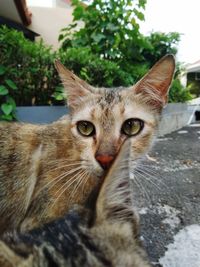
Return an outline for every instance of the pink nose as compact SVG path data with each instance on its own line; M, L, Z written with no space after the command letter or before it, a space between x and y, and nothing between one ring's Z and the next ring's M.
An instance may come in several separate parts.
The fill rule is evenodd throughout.
M111 165L114 159L114 156L110 155L96 155L96 159L104 170L108 169Z

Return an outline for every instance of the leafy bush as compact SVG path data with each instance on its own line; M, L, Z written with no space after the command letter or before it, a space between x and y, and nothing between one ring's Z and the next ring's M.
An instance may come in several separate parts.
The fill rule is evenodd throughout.
M163 56L167 54L172 54L176 55L177 51L177 45L180 40L180 34L176 32L172 32L167 34L159 32L152 32L149 36L145 37L140 33L139 28L138 20L144 20L144 16L142 12L145 7L146 0L121 0L117 1L113 0L109 1L93 0L91 4L84 6L80 0L72 0L74 8L74 22L70 25L62 30L59 39L61 42L61 50L64 56L63 61L65 65L72 69L80 76L92 84L99 86L125 86L133 84L141 78L148 70L151 66ZM170 94L169 102L184 102L192 98L187 89L183 89L178 77L181 67L179 63ZM84 23L84 27L80 29L76 29L77 23L81 19Z
M148 43L144 37L140 34L138 20L144 20L144 16L142 12L145 7L146 0L111 0L109 1L95 0L86 6L83 5L81 1L75 0L71 0L74 7L73 17L74 15L74 23L63 29L59 38L62 42L62 46L65 50L70 47L90 47L92 53L99 55L103 58L113 60L116 62L127 61L129 58L137 60L141 58L141 48L148 46ZM83 21L85 26L78 30L75 30L79 20ZM126 60L124 57L126 55Z
M177 33L153 33L147 37L143 36L139 31L139 27L138 20L144 20L143 11L147 0L128 0L110 1L94 0L87 7L83 7L79 0L73 0L74 8L74 22L61 32L60 39L62 43L61 47L58 51L54 52L42 42L37 43L33 43L25 39L22 33L4 27L0 27L0 42L1 46L0 53L0 119L10 120L15 118L15 111L16 105L43 105L60 104L63 100L62 87L56 71L54 67L54 62L55 58L60 58L64 65L75 72L79 76L94 86L107 87L128 86L133 84L139 80L158 59L168 53L177 53L177 45L181 36ZM191 98L187 90L182 87L178 79L178 73L180 68L179 67L170 94L170 102L184 102ZM78 20L82 20L86 26L78 30L74 31Z
M0 41L1 45L0 54L1 61L0 64L0 100L1 110L3 114L1 118L10 120L14 114L15 105L21 106L22 105L48 105L56 102L52 96L56 87L59 83L59 79L53 64L56 54L52 52L51 48L44 45L42 41L38 43L34 43L24 38L23 34L15 30L8 29L8 28L4 26L0 28Z
M0 84L0 100L1 107L0 105L1 111L0 118L6 120L10 121L11 120L14 118L15 118L15 112L16 106L15 101L9 93L18 89L16 85L12 80L8 79L4 79L4 84ZM4 76L6 73L6 68L2 65L0 65L0 78Z
M150 66L151 66L157 62L160 58L167 54L171 54L176 55L177 53L177 46L180 40L180 34L176 32L165 33L161 32L153 32L148 36L146 38L149 43L149 47L144 49L142 53L144 58L145 58L146 62L149 62Z
M102 59L95 55L91 53L90 48L68 48L66 51L60 50L59 55L61 62L68 68L74 71L74 73L92 85L100 87L105 86L103 87L108 87L127 86L134 83L134 80L130 73L123 71L117 63L108 60Z
M191 95L189 90L188 88L184 88L181 84L180 80L176 79L172 82L172 85L169 94L169 101L170 103L177 102L181 102L183 103L187 101L192 99L192 95Z

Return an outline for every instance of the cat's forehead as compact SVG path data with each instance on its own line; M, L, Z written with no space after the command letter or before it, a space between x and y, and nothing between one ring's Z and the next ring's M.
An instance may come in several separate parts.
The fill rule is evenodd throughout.
M74 114L74 120L88 120L97 121L95 120L101 121L110 120L110 121L114 120L114 117L119 116L124 110L124 102L119 90L100 88L101 89L97 89L96 94L92 95L92 93L89 98L85 101L83 106L78 109Z
M154 114L149 112L148 108L141 103L140 99L132 93L126 88L118 88L110 89L102 88L97 90L99 91L95 95L91 95L89 99L87 99L82 107L75 113L73 117L74 121L82 120L97 121L103 124L111 124L115 121L119 121L119 122L132 117L143 119L145 121L152 121L153 123L154 118Z
M102 87L100 96L97 102L102 108L103 110L106 107L110 107L119 103L122 102L122 96L119 88L114 88L106 89L108 88L103 88Z

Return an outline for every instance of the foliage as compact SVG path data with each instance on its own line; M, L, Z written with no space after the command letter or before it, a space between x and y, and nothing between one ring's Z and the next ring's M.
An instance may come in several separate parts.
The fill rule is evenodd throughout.
M192 73L188 73L187 76L187 83L190 91L192 95L196 96L194 97L199 97L200 95L200 84L199 73L194 73L194 72Z
M127 61L129 58L137 60L141 58L141 50L139 49L149 45L148 44L139 31L139 27L138 20L144 20L144 16L142 12L146 4L146 0L109 0L111 1L94 0L91 4L84 6L81 1L75 0L71 0L74 7L74 23L62 30L59 40L62 41L62 46L65 50L70 47L90 47L92 53L99 55L103 58L113 60L116 62ZM80 20L84 23L84 27L74 30ZM126 60L124 57L126 55Z
M171 90L170 88L169 95L169 101L170 103L177 102L181 102L183 103L187 101L192 99L192 95L191 95L189 90L188 88L184 88L181 84L180 80L176 79L172 82Z
M15 118L15 112L16 106L15 101L12 97L10 93L11 92L19 89L17 87L16 85L12 80L8 79L4 79L4 84L0 84L0 102L1 106L0 107L1 111L0 115L0 119L6 120L10 121ZM2 76L6 75L6 68L2 65L0 65L0 78L2 78Z
M133 84L139 80L158 59L168 53L177 54L177 45L181 36L177 33L151 33L151 35L146 37L141 34L139 28L139 21L144 19L143 11L147 0L113 0L109 1L105 0L93 0L91 4L85 6L78 0L73 0L74 10L74 22L62 31L59 38L62 44L59 51L53 52L51 48L46 46L42 41L33 43L25 39L22 33L9 29L4 26L0 26L0 109L1 119L10 120L15 118L15 111L16 105L48 105L61 103L64 98L58 75L54 67L54 59L59 57L64 65L75 72L79 76L94 86L107 87L128 86ZM190 98L188 91L183 89L179 81L175 79L170 95L170 102L175 101L183 102ZM81 28L76 28L78 21L82 21L85 25ZM178 79L179 69L174 77Z
M150 63L148 64L151 66L157 62L160 58L167 54L171 54L176 55L177 53L177 46L180 41L180 34L176 32L165 33L161 32L153 32L148 36L146 38L150 45L148 48L149 49L144 49L142 53L146 61Z
M0 41L1 45L0 54L1 63L0 68L0 100L1 110L3 113L3 118L10 120L13 115L16 104L20 106L23 105L48 105L56 102L52 96L56 87L59 83L59 79L53 64L56 54L52 52L51 48L44 45L42 41L34 43L24 38L23 34L14 30L9 29L6 26L0 27Z
M157 32L153 32L148 36L144 37L141 33L140 34L138 20L144 20L144 16L142 12L145 7L146 1L134 0L135 1L127 0L111 1L93 0L92 3L86 6L79 0L73 0L74 12L74 20L72 24L62 30L59 39L61 42L61 50L64 56L63 61L69 68L74 70L74 72L92 84L99 86L125 86L133 84L141 78L148 70L151 66L163 56L167 54L172 54L176 55L177 51L177 46L180 40L180 34L176 32L167 33ZM189 100L190 96L187 89L185 91L180 82L178 76L180 72L181 66L179 63L175 76L170 95L170 102L183 102ZM84 23L84 27L78 29L77 25L80 20Z
M102 59L95 55L90 52L92 51L88 48L70 48L65 51L61 50L59 54L61 62L68 68L73 70L75 74L76 74L80 77L85 80L92 85L100 87L108 87L127 86L134 83L133 78L130 73L123 71L117 63L103 59Z

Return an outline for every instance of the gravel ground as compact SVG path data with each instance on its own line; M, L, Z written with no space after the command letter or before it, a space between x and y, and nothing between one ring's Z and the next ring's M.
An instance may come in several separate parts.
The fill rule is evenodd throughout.
M136 195L137 203L141 219L141 232L143 241L152 262L154 266L171 267L200 267L200 123L193 124L180 130L157 139L148 159L141 163L141 169L137 175L135 175L138 188Z

